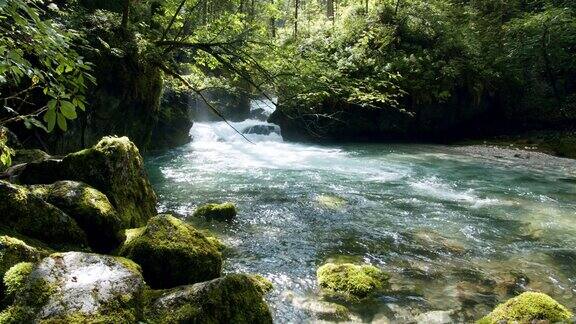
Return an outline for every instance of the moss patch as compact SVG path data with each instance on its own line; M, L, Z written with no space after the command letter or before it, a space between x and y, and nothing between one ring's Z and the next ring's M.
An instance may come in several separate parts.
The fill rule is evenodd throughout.
M37 185L31 187L31 191L65 212L76 221L82 230L86 233L89 246L96 252L103 253L107 253L118 247L124 240L124 232L121 230L123 225L115 209L105 195L99 191L83 183L71 181L60 181L50 185Z
M118 212L119 216L123 223L125 228L143 226L149 218L156 214L156 203L157 199L149 181L143 165L143 161L136 146L126 137L104 137L98 144L91 148L67 155L62 161L62 172L69 179L83 182L88 184L104 193Z
M208 220L229 221L233 220L237 214L236 208L234 204L227 202L229 203L217 204L208 204L201 206L194 212L193 217L200 217L204 218Z
M12 267L4 274L3 281L4 285L6 288L6 296L10 299L22 292L24 286L25 280L32 271L34 263L28 262L23 262L17 264Z
M119 249L119 254L133 260L141 266L147 283L154 288L170 288L180 285L194 283L212 279L220 276L222 261L221 255L217 247L201 233L186 223L170 215L160 215L150 219L146 227L129 231L127 242Z
M568 322L575 316L565 307L546 294L537 292L525 292L518 296L509 300L504 303L499 305L488 315L476 323L481 324L494 324L503 322L526 323L530 323L542 321L546 321L551 323L562 322Z
M317 277L320 287L334 292L348 294L360 298L364 298L385 288L388 284L389 276L381 270L371 265L339 264L328 263L320 267L317 271Z
M2 225L29 237L40 240L50 246L55 248L72 247L81 248L87 245L86 235L80 228L75 220L59 209L46 202L36 195L32 194L27 188L2 181L0 182L0 222Z
M263 299L263 292L259 284L255 282L252 276L238 274L228 275L228 276L190 286L180 287L164 292L161 296L151 303L146 315L152 322L175 323L272 323L272 318L268 307Z

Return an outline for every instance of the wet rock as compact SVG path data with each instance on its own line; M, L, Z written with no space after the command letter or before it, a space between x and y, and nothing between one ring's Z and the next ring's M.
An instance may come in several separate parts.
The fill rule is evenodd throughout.
M434 231L427 229L422 229L410 234L416 243L434 251L440 251L449 253L454 254L462 254L466 252L466 248L459 242L455 240L447 238Z
M229 203L217 204L208 204L201 206L194 212L193 217L199 217L203 218L207 220L228 221L232 221L236 217L237 213L236 207L233 203Z
M147 283L154 288L171 288L179 285L196 283L220 277L222 262L222 258L218 248L201 233L186 223L170 215L160 215L150 219L148 224L144 227L127 231L127 240L119 250L119 254L133 260L141 266Z
M339 304L320 300L303 298L295 298L292 302L296 308L302 309L316 319L327 321L336 322L343 321L347 321L351 319L351 314L347 307Z
M198 283L193 285L180 287L165 291L157 298L151 302L146 312L147 318L153 322L172 323L268 323L272 323L271 313L263 298L264 293L258 281L249 275L234 274L206 282Z
M46 202L26 188L22 186L12 184L4 181L0 181L0 222L1 225L31 238L40 240L50 246L55 248L68 247L82 247L87 245L86 235L74 220L65 213L51 204Z
M107 253L118 247L125 239L124 232L122 229L123 224L118 215L115 209L105 195L99 191L83 183L71 181L61 181L48 185L36 185L31 187L31 191L46 201L62 210L76 221L79 226L86 234L89 246L96 252L101 253Z
M419 324L448 324L453 322L451 317L453 313L452 311L431 311L419 315L415 318L415 322Z
M574 315L565 307L557 302L549 296L545 294L536 292L526 292L516 297L511 299L497 306L490 314L478 321L479 324L486 324L506 322L531 323L544 321L548 323L565 322L572 320Z
M334 210L339 210L343 208L347 205L348 202L344 199L340 197L332 195L320 195L316 196L315 200L321 207Z
M136 146L126 137L104 137L100 142L91 148L67 155L61 160L48 160L31 163L19 172L17 179L21 184L49 184L61 180L71 180L83 182L104 193L116 209L125 228L143 226L150 217L156 215L156 205L157 199L145 171L142 158Z
M60 253L54 254L44 259L38 264L34 266L21 284L17 295L13 304L0 314L0 322L22 323L35 322L70 323L90 322L115 323L135 323L142 309L145 284L138 266L131 261L123 258L76 252Z
M242 133L245 134L267 135L269 135L273 133L278 133L278 131L276 127L272 125L254 125L243 130Z
M356 298L363 298L381 291L388 287L389 275L385 273L381 270L371 265L339 264L328 263L320 267L317 271L317 279L320 287L329 291L342 294L349 295Z

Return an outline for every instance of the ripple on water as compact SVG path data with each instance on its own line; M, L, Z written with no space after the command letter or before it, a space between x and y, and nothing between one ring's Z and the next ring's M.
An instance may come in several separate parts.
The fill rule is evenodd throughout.
M230 248L226 251L225 271L259 273L272 281L276 288L268 298L277 322L306 322L318 320L310 309L317 309L321 299L315 278L316 267L331 260L371 263L391 272L394 291L369 302L349 306L357 320L390 319L402 322L434 315L451 316L453 320L468 321L479 318L497 303L521 289L542 290L576 311L576 221L576 188L573 182L558 179L572 179L576 164L562 160L560 169L548 157L545 163L516 161L439 146L423 145L347 145L340 147L326 147L284 143L277 137L259 137L255 145L241 141L221 126L196 123L193 130L197 142L148 160L148 169L160 201L159 210L188 215L200 204L211 201L232 201L238 205L239 217L231 224L212 223L188 218L197 227L214 231ZM428 313L436 310L449 311L444 313Z

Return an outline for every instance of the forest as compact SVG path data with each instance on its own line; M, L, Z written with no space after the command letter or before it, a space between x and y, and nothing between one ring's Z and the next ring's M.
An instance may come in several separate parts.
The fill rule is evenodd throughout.
M576 2L569 0L0 0L0 323L308 323L322 322L383 323L574 323L576 305Z

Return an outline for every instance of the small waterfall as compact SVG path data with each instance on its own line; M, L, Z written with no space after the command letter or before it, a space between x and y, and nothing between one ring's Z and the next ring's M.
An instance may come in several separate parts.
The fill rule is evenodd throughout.
M194 142L247 142L244 138L228 125L224 122L217 122L209 123L203 122L201 123L195 123L191 130L191 134ZM264 121L252 119L248 119L241 122L230 122L230 124L252 142L283 142L282 137L280 134L280 129L278 125L272 124Z

